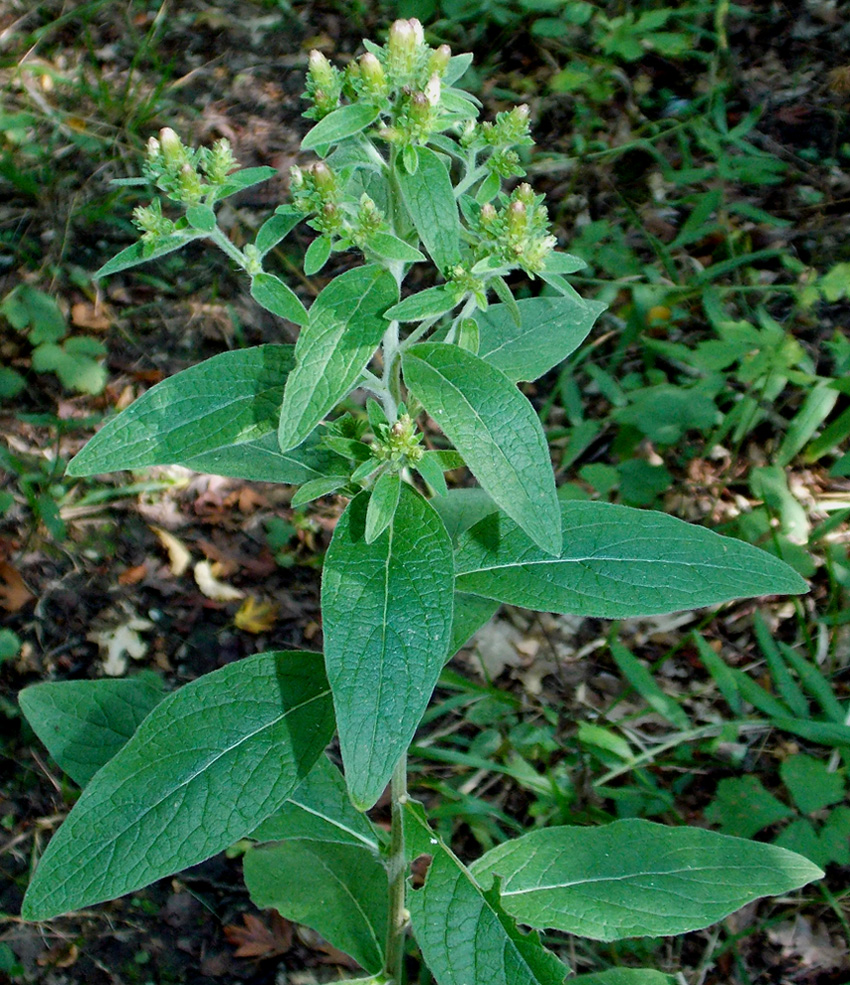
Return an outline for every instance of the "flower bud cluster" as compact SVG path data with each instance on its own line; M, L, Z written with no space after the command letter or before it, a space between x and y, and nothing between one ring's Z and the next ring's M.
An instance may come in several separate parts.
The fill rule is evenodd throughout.
M161 200L157 198L147 207L140 206L133 210L133 222L142 234L141 239L146 242L154 243L159 239L173 234L175 230L175 225L173 221L162 215Z
M530 274L538 273L543 269L546 259L556 244L556 239L550 232L548 212L543 205L544 196L535 195L529 183L521 183L500 210L488 202L481 208L476 229L479 239L475 253L477 261L492 256L508 267L520 267Z
M393 425L376 425L376 440L371 447L373 457L379 461L390 465L393 471L399 471L408 465L414 465L421 460L424 451L421 445L423 434L416 433L415 424L409 414L403 412Z
M184 145L173 129L166 127L160 131L158 138L151 137L147 144L147 154L143 169L144 176L165 193L167 197L186 206L198 204L208 194L226 181L228 176L238 165L228 141L224 139L217 141L212 148L190 148Z
M328 60L322 53L315 49L310 52L308 63L308 70L306 82L306 94L313 106L303 115L313 119L320 120L338 107L342 90L342 73L334 66Z
M472 293L478 307L485 311L488 305L487 298L487 288L484 279L472 273L468 265L459 264L447 271L447 287L457 303L468 295Z
M308 214L315 214L315 219L311 222L312 226L322 232L329 233L338 232L343 228L344 215L340 205L342 190L338 177L324 161L318 161L305 170L295 166L290 169L290 188L294 203L298 209Z

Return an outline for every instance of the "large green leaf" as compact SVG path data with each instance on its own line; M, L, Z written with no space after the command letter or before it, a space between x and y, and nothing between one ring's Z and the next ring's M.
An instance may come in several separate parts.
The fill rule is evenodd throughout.
M255 441L276 427L285 381L294 363L293 346L263 345L256 347L222 353L172 376L153 387L98 432L67 467L70 475L90 475L121 469L139 469L155 465L186 464L199 456L220 452L229 446Z
M452 640L448 656L452 656L468 642L472 636L488 622L499 608L500 604L498 601L458 592L454 596L454 616L452 628Z
M299 445L330 410L355 387L388 327L382 313L399 298L395 278L380 265L366 265L349 270L334 279L320 294L310 309L308 324L302 329L295 348L296 364L287 381L280 418L279 439L281 450L286 451Z
M249 849L244 858L243 874L252 901L260 908L275 908L283 917L315 929L331 944L355 958L367 971L376 972L382 967L388 908L387 872L375 853L362 846L302 838L297 838Z
M140 677L115 680L48 682L32 685L19 693L19 702L28 722L60 767L79 785L83 786L125 745L143 719L165 697L161 681L154 673Z
M356 103L340 107L326 116L308 131L301 143L303 151L337 143L362 131L378 118L380 111L379 107L363 103Z
M501 906L497 888L484 892L467 869L436 835L431 833L417 804L408 804L405 813L405 832L409 842L423 841L422 849L433 856L424 886L408 895L408 903L414 935L425 962L440 985L561 985L569 969L553 954L543 947L536 933L523 934Z
M612 618L654 614L715 604L735 598L768 594L797 594L806 590L806 583L783 561L750 545L663 514L598 502L567 501L560 504L565 548L557 559L547 555L509 518L500 513L490 515L460 536L456 553L457 589L530 609Z
M541 549L556 556L561 550L561 529L555 485L546 438L536 413L524 395L497 369L471 353L445 343L424 343L411 347L402 357L406 384L454 444L475 476L496 503L521 526Z
M283 281L275 275L261 271L253 276L251 282L251 295L258 304L275 315L289 320L299 325L303 325L307 323L309 316L301 301L292 289Z
M451 545L438 514L413 488L404 483L392 524L370 545L364 538L369 495L365 492L353 499L338 523L324 563L322 602L327 672L333 692L346 779L353 802L363 811L374 805L389 780L396 763L407 748L425 710L448 653L452 627L453 569Z
M304 838L377 849L379 844L376 830L365 814L355 809L349 799L344 779L338 769L325 757L321 756L306 778L301 782L280 811L266 819L249 836L259 842L279 841L294 838Z
M602 972L594 973L578 976L569 980L569 985L675 985L676 979L669 975L650 969L613 968Z
M418 164L415 174L409 174L402 169L398 169L398 180L405 206L427 252L440 270L445 273L461 261L460 244L461 227L457 203L448 170L438 156L428 147L418 147Z
M672 935L706 927L759 897L788 892L824 875L819 868L803 857L769 844L734 838L703 829L670 827L632 818L597 827L564 826L538 830L493 848L471 866L472 873L482 885L490 885L494 878L501 879L500 896L503 907L519 921L537 928L552 928L607 942L627 937Z
M602 302L580 300L565 296L554 296L520 300L517 305L522 323L518 327L507 304L492 305L485 311L477 311L475 315L480 331L478 355L499 369L514 382L535 380L562 361L584 340L599 315L607 306Z
M254 440L237 444L232 444L181 460L179 464L198 472L233 477L250 480L299 485L324 476L337 474L346 469L346 463L340 457L319 444L319 434L314 431L299 447L281 453L276 429Z
M99 279L168 254L181 248L191 241L204 235L195 232L179 233L161 238L155 245L143 240L138 241L120 252L95 272L94 279Z
M486 491L478 487L451 488L445 495L434 496L430 502L440 515L453 542L465 531L490 514L498 512L498 507Z
M153 709L124 747L93 778L41 858L23 904L22 915L28 920L43 920L128 893L212 856L248 833L282 806L313 765L334 733L331 701L320 655L296 652L271 652L250 657L209 674L169 695Z

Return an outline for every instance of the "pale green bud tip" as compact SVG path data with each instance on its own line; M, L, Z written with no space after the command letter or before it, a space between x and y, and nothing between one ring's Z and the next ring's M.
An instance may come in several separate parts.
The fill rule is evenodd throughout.
M301 168L297 166L292 166L290 169L290 183L292 187L300 188L304 183L304 177Z
M381 89L385 83L385 76L383 67L377 57L369 51L361 56L359 63L361 75L365 83L372 89Z
M147 151L149 158L154 159L159 156L161 149L160 141L151 136L147 142Z
M451 58L451 49L447 44L443 44L432 52L429 62L429 68L434 72L441 76L443 75L448 65Z
M425 39L423 26L419 20L415 18L410 18L408 22L412 30L415 41L417 45L423 44Z
M490 203L487 203L482 206L480 215L482 220L486 223L488 223L495 219L497 214L494 206Z
M308 63L311 70L316 71L329 66L329 62L321 52L316 49L312 49L309 54Z
M530 114L530 110L528 104L520 104L519 106L515 107L513 111L518 118L522 121L528 120Z
M416 39L415 32L409 20L399 19L392 24L389 34L389 45L391 52L405 52L412 51L416 44Z
M183 158L183 148L180 139L174 130L170 127L162 128L159 134L159 143L163 154L166 160L170 164L176 163Z
M334 185L334 176L332 171L324 162L320 161L312 165L312 173L317 188L321 191L327 191L332 189Z

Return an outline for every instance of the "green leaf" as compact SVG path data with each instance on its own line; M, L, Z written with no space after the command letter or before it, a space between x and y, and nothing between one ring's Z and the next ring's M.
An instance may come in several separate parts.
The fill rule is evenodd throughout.
M560 518L548 446L541 424L530 403L502 373L477 356L446 343L425 343L411 347L403 356L404 377L408 386L456 447L475 476L497 504L522 527L540 548L550 554L559 554L561 546Z
M206 675L169 695L153 709L121 751L96 774L43 854L22 906L23 919L43 920L120 896L208 858L250 833L262 820L279 810L318 758L333 733L332 709L320 654L275 651L247 658Z
M613 636L609 640L609 649L614 660L624 677L654 710L677 728L686 731L692 728L689 718L674 698L663 692L652 675L636 657Z
M316 431L300 446L285 453L280 451L276 429L254 440L226 446L183 459L179 464L198 472L240 478L248 480L300 485L313 479L336 474L345 469L345 463L337 456L320 445ZM276 418L272 423L276 427Z
M423 261L427 258L417 249L396 236L385 232L375 232L369 238L367 244L368 249L380 256L387 259L413 263Z
M214 196L216 202L223 199L274 177L278 174L278 170L269 166L258 166L239 170L227 176L226 182L216 190Z
M250 838L258 842L280 841L292 838L301 838L378 849L379 842L375 828L364 814L354 808L348 796L344 778L336 767L324 755L317 762L280 811L265 820L251 833Z
M812 813L844 800L845 783L843 774L838 772L830 772L825 762L804 754L795 754L783 761L780 767L780 775L796 805L802 813Z
M190 226L196 230L203 233L210 233L216 228L216 217L213 209L208 206L202 205L190 206L186 211L186 218Z
M303 839L294 839L249 849L244 858L244 879L252 900L261 909L274 908L285 918L310 927L318 932L332 945L350 955L367 971L376 972L383 966L383 944L386 934L388 903L386 870L373 852L361 846Z
M385 318L402 322L415 322L442 315L453 309L458 303L444 285L438 285L409 296L397 304L389 308L385 313Z
M433 856L424 886L408 894L408 903L414 935L425 962L439 985L468 985L472 983L501 985L561 985L569 969L551 952L544 948L535 932L522 934L501 906L498 890L484 892L467 869L436 835L431 833L419 810L409 803L405 809L405 834L411 828L416 827L410 839L427 837L427 852Z
M546 259L544 267L547 273L564 275L572 273L585 268L587 265L583 259L573 255L557 251L553 251Z
M96 280L174 252L193 240L200 238L202 234L194 233L188 234L183 233L159 238L154 246L143 239L137 242L123 250L97 270L92 276Z
M298 508L317 499L335 492L347 484L348 478L343 475L331 475L314 479L304 483L292 497L290 505L294 508Z
M425 481L434 491L438 495L448 495L448 490L442 465L438 456L431 452L425 451L416 465L416 469Z
M540 550L515 523L500 513L486 518L460 536L456 555L457 589L526 608L605 618L619 618L697 608L737 598L767 594L798 594L806 590L805 582L784 562L750 545L663 514L599 502L565 501L560 504L565 548L557 559Z
M478 630L487 624L501 605L496 601L462 593L456 592L454 596L454 617L452 627L452 640L449 650L450 656L454 656L471 638Z
M21 691L19 697L21 708L33 730L58 764L78 785L85 786L100 768L113 758L132 736L144 718L164 697L161 679L152 675L116 680L49 682L34 685Z
M26 379L16 371L7 367L0 366L0 399L10 399L15 397L26 388Z
M304 213L296 212L276 213L265 221L258 231L254 243L261 257L265 255L287 236L290 231L305 217Z
M491 305L485 312L477 311L475 317L480 329L479 356L499 369L514 382L538 379L568 356L586 337L600 313L605 310L606 305L600 302L578 300L571 297L557 296L521 300L517 303L522 323L517 327L507 304Z
M675 985L676 979L670 976L654 970L646 969L620 968L613 968L606 971L579 976L569 979L569 985Z
M355 103L340 107L326 116L309 131L302 141L301 146L302 150L309 150L337 143L362 131L377 119L380 113L379 107L363 103Z
M14 631L4 628L0 628L0 664L15 657L21 651L22 641ZM2 494L0 494L0 516L4 513L2 498Z
M78 347L70 345L75 340L69 339L62 345L43 343L33 350L31 363L33 369L38 372L51 371L55 372L65 387L85 393L96 394L102 390L106 381L106 369L86 354L80 355Z
M458 208L448 170L436 153L427 147L420 147L418 151L419 163L414 175L398 170L398 180L403 201L424 246L438 268L445 273L461 261L460 243L461 229Z
M304 272L306 276L311 276L321 270L327 262L330 256L332 243L330 236L322 235L313 240L310 244L306 252L304 260Z
M719 826L723 833L749 839L763 829L793 815L792 810L771 794L755 776L749 775L737 778L728 778L720 781L714 798L705 811L706 820Z
M377 265L366 265L346 271L328 284L312 305L308 322L301 332L295 348L295 367L287 380L278 433L281 450L286 451L299 445L331 409L355 387L387 329L383 313L398 297L396 281L387 270Z
M378 479L370 495L366 517L364 537L367 544L372 544L386 529L392 521L400 499L402 481L397 473L384 473Z
M438 514L413 488L404 483L392 525L371 544L365 542L365 527L369 496L365 492L353 499L337 524L325 561L322 586L322 602L327 670L333 693L346 778L353 803L363 811L371 807L382 793L400 756L407 748L425 710L449 650L452 620L453 568L450 542Z
M453 542L457 541L460 534L491 514L498 512L498 507L486 491L478 487L466 487L450 490L444 495L434 497L430 502L440 515Z
M492 849L470 867L474 876L484 885L501 876L501 905L519 921L538 928L549 927L597 940L610 941L627 937L673 935L706 927L761 896L786 893L824 875L820 869L805 859L775 846L738 839L699 828L673 828L634 818L592 828L566 826L537 830Z
M292 346L265 345L220 354L158 383L120 414L107 423L68 465L70 475L91 475L119 469L139 469L155 465L184 464L237 445L255 441L275 429L286 378L294 363Z
M250 292L255 301L265 309L278 316L289 320L300 326L307 324L309 316L301 301L293 291L279 278L272 274L262 272L252 277Z

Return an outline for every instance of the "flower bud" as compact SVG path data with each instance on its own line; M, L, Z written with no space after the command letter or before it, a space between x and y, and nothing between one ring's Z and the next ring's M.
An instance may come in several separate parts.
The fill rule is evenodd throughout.
M290 187L297 189L303 187L304 183L304 177L303 172L299 166L292 166L290 169Z
M164 127L159 134L159 142L163 156L167 165L176 167L182 164L185 159L185 152L179 137L173 129L169 127Z
M447 44L443 44L433 51L429 60L429 69L432 73L436 73L441 77L445 72L451 57L451 49Z
M521 104L512 110L513 115L521 122L526 122L529 118L530 112L528 104Z
M416 45L416 39L413 27L408 20L399 19L394 22L390 28L388 44L390 56L402 58L414 52Z
M361 77L368 91L380 93L384 92L386 85L386 81L383 67L377 57L369 51L361 56L359 63Z
M425 39L423 26L419 20L415 18L410 18L408 22L413 32L415 42L417 46L423 44Z
M514 194L516 200L524 204L527 208L531 208L535 203L535 198L533 190L531 186L528 182L524 182L519 185Z
M319 161L312 166L311 172L315 183L316 189L323 197L336 192L336 182L335 177L331 169L323 161Z
M312 49L309 55L308 62L308 67L311 78L316 86L328 89L333 89L334 85L334 77L331 65L325 56L316 49Z
M152 135L147 142L146 148L149 160L154 161L159 157L161 150L160 142Z
M510 233L514 235L521 235L525 232L527 225L527 210L525 204L520 201L512 201L508 207L507 212L507 223Z
M431 76L426 86L424 93L427 100L431 107L435 107L440 103L441 87L440 77L435 71Z
M431 104L427 95L423 92L414 92L410 99L410 116L412 121L416 124L422 126L427 126L430 121L430 116Z
M488 202L481 207L480 218L483 225L488 225L496 218L497 214L495 207L490 203Z

